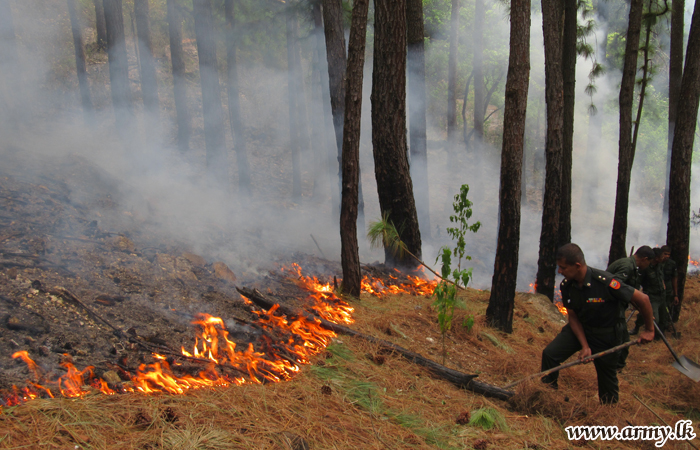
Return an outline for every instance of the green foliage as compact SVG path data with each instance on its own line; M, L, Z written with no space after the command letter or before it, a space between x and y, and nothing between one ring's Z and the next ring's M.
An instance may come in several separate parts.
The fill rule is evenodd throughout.
M475 320L473 315L467 315L463 320L463 327L467 329L468 332L471 332Z
M509 428L505 419L498 411L492 408L481 408L471 413L471 417L469 422L469 426L480 427L486 430L490 430L495 426L502 431L507 431Z
M453 207L455 214L450 216L450 222L457 226L447 228L447 233L456 243L455 248L442 247L436 261L442 261L441 274L443 281L439 283L434 292L436 299L433 304L438 313L438 322L442 336L443 352L443 365L445 360L445 335L451 328L455 308L459 303L456 297L457 287L460 285L466 287L472 276L472 269L461 269L462 259L470 260L471 256L465 255L466 247L465 235L469 231L476 233L480 226L480 222L469 225L468 221L472 215L472 202L467 198L469 186L465 184L461 186L460 191L454 198ZM457 259L457 267L452 269L452 260L453 254Z
M389 218L390 212L385 212L379 221L370 222L368 229L367 236L370 242L371 248L384 248L389 250L393 254L402 259L406 251L406 245L400 238L400 232Z

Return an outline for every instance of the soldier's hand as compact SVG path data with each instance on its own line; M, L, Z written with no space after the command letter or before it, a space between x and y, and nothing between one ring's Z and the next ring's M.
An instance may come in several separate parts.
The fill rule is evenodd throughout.
M673 305L678 305L680 302L678 296L675 296L673 301Z
M590 357L592 354L591 349L588 347L584 348L579 352L579 360L583 361L586 358ZM586 361L586 363L589 362L591 361Z
M651 342L654 338L655 333L654 330L649 331L645 330L643 330L639 333L639 337L637 341L640 344L645 344Z

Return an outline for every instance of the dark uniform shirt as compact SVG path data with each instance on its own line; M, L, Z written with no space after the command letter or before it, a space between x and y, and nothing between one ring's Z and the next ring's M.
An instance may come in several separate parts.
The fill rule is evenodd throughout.
M606 271L613 275L617 279L637 289L640 287L641 276L637 267L635 257L631 255L630 257L622 258L615 261L609 265Z
M575 280L564 279L560 286L564 306L568 309L573 310L585 329L591 329L613 327L620 321L620 311L626 309L634 292L634 288L617 280L610 273L589 267L581 288Z
M677 276L677 265L674 260L670 258L662 264L662 268L663 276L666 287L666 292L667 296L673 297L673 278Z
M663 273L661 269L661 264L651 264L644 272L642 279L643 290L647 295L660 296L665 296L664 277Z

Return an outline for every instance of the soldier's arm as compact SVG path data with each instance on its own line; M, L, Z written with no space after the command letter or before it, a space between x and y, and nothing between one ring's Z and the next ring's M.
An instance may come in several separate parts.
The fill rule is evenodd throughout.
M674 277L672 279L672 285L674 297L673 304L675 305L679 305L678 288L677 284L678 278L677 273L678 272L674 273Z
M586 339L583 327L575 312L571 309L567 308L568 314L568 322L572 331L577 338L582 347L581 351L579 353L579 359L582 360L592 354L589 346Z
M640 332L638 342L641 343L647 343L652 341L654 337L654 322L653 311L648 296L640 291L635 289L630 301L639 311L643 318L645 323L645 330Z

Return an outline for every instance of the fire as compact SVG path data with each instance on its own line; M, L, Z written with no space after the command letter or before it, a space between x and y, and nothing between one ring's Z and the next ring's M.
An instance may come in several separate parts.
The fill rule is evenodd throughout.
M557 287L554 292L554 297L553 302L561 314L568 317L568 311L564 306L562 302L562 297L560 289ZM530 289L529 293L536 293L537 283L530 283L529 285Z
M700 262L698 261L692 260L690 255L688 256L689 264L690 264L696 267L700 266Z

